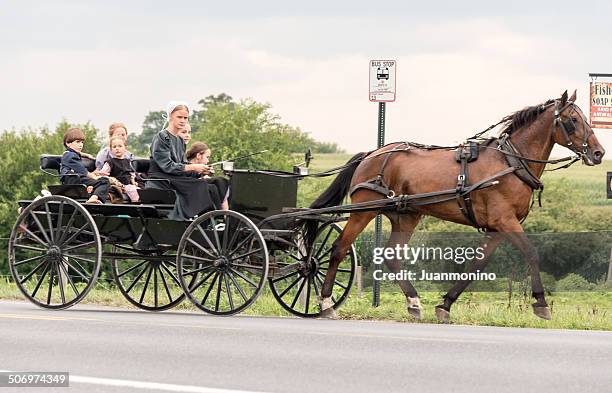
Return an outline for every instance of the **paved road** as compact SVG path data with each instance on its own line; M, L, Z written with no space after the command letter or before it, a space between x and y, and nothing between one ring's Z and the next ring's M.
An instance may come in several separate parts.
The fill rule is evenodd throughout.
M2 301L0 305L0 370L69 371L71 375L71 388L44 389L44 391L111 392L144 391L224 392L429 392L473 393L478 392L612 392L612 332L600 332L522 329L355 321L336 321L283 318L230 317L226 318L179 312L149 313L130 310L82 305L63 311L46 311L27 303ZM12 391L42 391L32 388Z

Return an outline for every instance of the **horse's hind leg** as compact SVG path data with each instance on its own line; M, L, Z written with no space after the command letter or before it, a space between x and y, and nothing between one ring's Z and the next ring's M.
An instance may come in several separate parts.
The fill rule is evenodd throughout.
M332 306L332 291L339 263L344 259L351 245L372 219L376 216L376 212L367 211L369 212L360 212L351 214L348 221L341 234L332 245L332 250L329 265L321 291L321 317L328 318L335 318L335 312Z
M483 271L487 264L490 257L498 246L504 239L502 234L495 232L487 232L487 233L479 246L483 248L483 257L480 259L475 259L467 273L474 273L478 270ZM445 294L443 304L436 306L436 316L439 321L444 323L448 323L450 318L450 307L473 280L462 280L455 283L453 287Z
M402 245L407 244L411 237L415 228L419 221L421 216L418 214L401 214L393 213L386 216L391 220L392 228L392 232L386 247L393 248L397 245ZM404 279L400 280L396 280L406 297L408 314L417 319L421 319L421 313L422 307L416 290L409 280ZM385 259L385 263L388 269L394 273L400 273L401 263L395 258L392 259Z

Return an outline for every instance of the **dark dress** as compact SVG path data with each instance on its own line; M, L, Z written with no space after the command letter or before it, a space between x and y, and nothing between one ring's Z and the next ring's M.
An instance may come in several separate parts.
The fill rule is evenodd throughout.
M131 167L131 163L129 159L125 158L121 159L112 157L106 161L110 167L110 176L116 178L120 182L125 185L133 184L132 183L134 169Z
M185 172L184 168L187 163L185 159L185 145L183 140L166 130L156 133L151 146L151 157L148 175L150 179L167 179L170 183L163 181L147 181L147 188L172 189L176 192L177 197L174 208L168 218L176 220L187 220L204 212L221 208L221 203L227 191L227 180L224 187L220 181L213 184L199 178L200 175L194 172Z

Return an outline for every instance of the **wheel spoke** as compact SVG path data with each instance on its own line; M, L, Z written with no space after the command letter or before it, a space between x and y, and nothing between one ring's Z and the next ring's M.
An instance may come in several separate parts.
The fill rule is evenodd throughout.
M221 287L223 279L223 275L221 274L220 273L218 280L217 291L215 305L215 311L218 311L219 309L221 293Z
M254 232L251 232L238 244L239 245L227 254L227 257L230 257L236 252L245 244L254 236Z
M90 225L89 224L87 221L83 226L78 229L75 233L71 235L72 236L60 245L69 244Z
M61 275L59 264L58 264L57 268L58 284L60 292L60 296L62 301L62 304L65 304L66 302L64 290L64 287Z
M341 283L336 279L334 279L334 283L339 286L346 290L348 287L345 285ZM324 278L325 278L325 274L324 276L321 272L317 272L317 274Z
M19 248L36 251L43 252L47 253L47 249L43 249L31 246L19 244L14 244L14 247Z
M65 202L63 201L62 200L59 207L58 214L57 227L55 231L55 238L59 239L61 235L61 225L63 217L63 207Z
M98 243L94 240L86 243L83 243L76 245L63 249L64 254L65 252L83 248L94 246Z
M47 305L49 305L51 304L51 300L53 285L55 269L54 263L50 263L50 274L48 288L47 301Z
M65 229L62 233L60 238L58 240L58 244L63 244L65 238L69 233L72 228L72 225L74 221L75 216L78 210L75 208L73 208L73 211L70 217L66 226L64 227Z
M202 225L197 225L197 227L199 231L209 246L211 250L217 251L216 252L216 254L219 255L219 253L218 251L212 243L210 239L201 226ZM212 258L216 257L214 255L210 254ZM196 244L198 243L193 242Z
M169 287L162 270L158 268L160 277L164 286L166 293L170 303L174 302L173 301L173 300Z
M307 278L307 282L306 287L307 285L306 292L306 298L305 309L305 313L308 314L310 298L311 287L310 286L311 282L311 278L309 275Z
M214 235L216 246L217 244L217 249L218 251L222 251L223 249L221 245L220 238L219 240L218 232L216 228L216 221L212 215L210 218L212 225L212 230Z
M44 260L33 269L30 273L20 280L20 284L22 284L31 278L46 262L48 261ZM45 265L45 271L47 267Z
M226 274L224 271L223 276L225 284L226 291L227 291L230 308L232 310L234 310L235 309L232 295L230 288L229 281L226 276Z
M289 273L281 277L280 277L273 279L272 280L273 283L275 283L279 281L283 280L299 273L296 269L295 271Z
M44 204L49 229L50 243L54 243L55 241L55 234L53 228L50 211L47 203Z
M239 267L247 269L250 269L263 270L263 266L252 265L248 264L232 263L231 266L234 267Z
M234 272L237 275L245 281L251 285L256 288L259 286L250 279L237 270L231 267L230 266L230 271Z
M290 285L286 288L285 289L279 296L281 298L299 282L302 277L300 276L298 276L295 281L293 281L291 285Z
M198 282L196 284L192 285L189 286L189 292L193 292L209 279L213 274L218 273L216 270L211 271L211 272ZM203 304L205 300L203 300L202 304ZM215 278L216 280L216 275Z
M151 262L148 267L147 277L146 277L144 286L139 302L140 303L142 304L150 281L151 275L153 271L153 265Z
M337 271L337 272L348 273L352 273L352 270L346 269L342 269L338 268ZM321 267L319 265L319 270L327 271L328 269L329 268Z
M316 277L312 280L312 281L316 296L319 297L320 295L319 286L318 288Z
M225 219L225 226L223 232L222 242L222 246L221 250L224 252L227 251L227 247L229 234L230 228L230 220L231 216L227 215Z
M162 268L169 274L175 283L179 286L181 286L179 279L171 272L165 264L167 262L162 261L161 264Z
M208 255L212 258L217 258L206 249L201 245L190 238L186 239L192 244L196 246L199 249Z
M231 258L230 261L241 259L257 253L263 250L263 248L257 248L259 249L252 250L236 257Z
M135 285L149 268L149 266L145 266L136 277L130 285L126 290L126 293L129 293Z
M70 264L68 260L65 260L64 263L66 263L67 266L73 270L78 274L89 283L90 280L87 276ZM76 264L87 273L87 272L79 263L78 265L78 261L75 260Z
M30 258L20 261L14 263L13 266L18 266L25 263L40 259L46 257L46 254L42 254L44 255L41 255Z
M231 249L235 242L240 232L240 228L242 224L242 220L241 222L239 219L237 227L234 229L231 240L229 242L224 250L226 252ZM226 228L228 227L227 225Z
M38 243L46 247L49 247L49 244L44 241L31 231L24 225L22 228L30 237ZM15 246L18 246L16 243Z
M96 261L94 260L93 260L70 254L64 253L63 255L74 259L77 260L86 261L84 262L94 263L95 265Z
M330 226L330 228L325 238L318 249L315 253L315 257L318 258L319 256L319 255L325 246L327 242L327 241L331 235L331 234L334 230L334 226Z
M290 307L293 309L294 309L296 303L303 290L305 284L307 280L306 276L302 281L298 290L294 298Z
M215 275L203 298L201 304L204 305L210 293L213 288L217 278L219 276L219 272L217 271L215 271Z
M188 275L192 275L196 274L200 272L204 272L205 271L213 268L215 266L209 265L211 266L207 266L193 270L186 272L182 272L181 274L183 277Z
M158 283L157 272L158 268L155 264L154 266L153 278L154 294L154 305L157 309L158 305Z
M144 260L139 263L131 267L125 271L121 273L117 274L118 279L119 278L132 271L136 269L149 261L145 260Z
M330 254L333 249L333 248L330 247L329 249L325 251L325 253L317 257L318 259L322 259L328 255Z
M188 254L181 254L181 257L193 260L208 262L209 263L214 261L213 259L209 259Z
M239 285L233 274L232 274L230 270L227 274L230 278L237 289L242 298L243 298L244 302L247 302L248 298L244 291L242 289Z
M51 244L51 242L45 230L40 221L33 210L32 212L31 210L30 214L33 218L35 222L38 227L44 238L47 242L47 246L49 244Z
M79 293L72 279L63 263L63 262L59 264L60 267L66 276L68 281L70 284L74 292L77 297L79 296Z
M50 265L51 264L47 263L40 278L39 279L31 296L33 298L35 297L37 292L41 285L45 277Z

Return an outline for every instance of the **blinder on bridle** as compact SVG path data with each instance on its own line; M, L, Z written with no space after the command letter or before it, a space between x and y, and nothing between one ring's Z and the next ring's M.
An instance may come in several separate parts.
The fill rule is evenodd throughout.
M566 141L565 145L569 148L574 151L580 155L586 155L588 151L588 146L587 142L589 134L585 127L584 137L582 145L582 151L580 152L571 148L573 144L572 140L570 139L570 135L574 134L577 128L574 121L571 117L564 120L561 116L562 112L569 107L572 107L572 112L575 112L574 106L574 102L568 101L563 107L559 108L558 106L555 108L553 126L558 126L563 136Z

